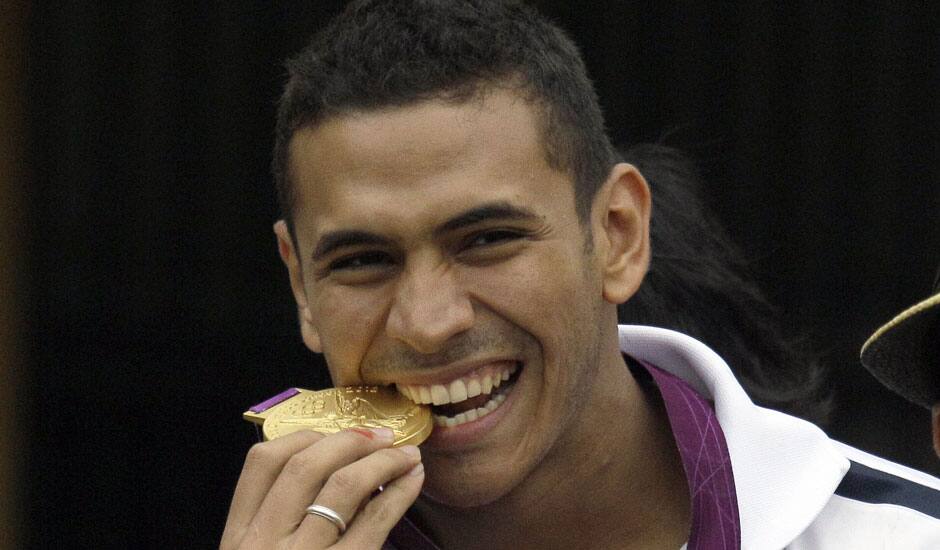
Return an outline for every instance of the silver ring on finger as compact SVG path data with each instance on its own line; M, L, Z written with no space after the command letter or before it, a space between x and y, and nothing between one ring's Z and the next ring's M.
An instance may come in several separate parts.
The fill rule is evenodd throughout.
M306 512L309 514L318 516L328 520L338 528L340 536L346 531L346 523L340 515L334 510L325 506L316 504L312 504L306 508Z

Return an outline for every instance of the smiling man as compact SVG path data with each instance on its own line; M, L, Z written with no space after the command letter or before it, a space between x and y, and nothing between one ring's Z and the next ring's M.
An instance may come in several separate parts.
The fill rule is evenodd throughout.
M811 424L752 405L720 357L693 339L658 328L617 326L617 306L630 300L642 283L650 261L650 191L641 173L618 159L605 134L599 106L576 49L562 32L519 3L488 0L379 0L355 2L289 64L291 76L280 105L274 165L285 217L274 228L299 310L304 343L325 356L335 386L389 385L416 402L431 403L437 427L422 447L391 448L390 432L351 430L328 436L303 431L255 446L249 453L231 507L222 548L669 548L806 548L925 547L939 543L937 481L832 442ZM879 492L852 491L866 479L878 479L913 499L884 500Z

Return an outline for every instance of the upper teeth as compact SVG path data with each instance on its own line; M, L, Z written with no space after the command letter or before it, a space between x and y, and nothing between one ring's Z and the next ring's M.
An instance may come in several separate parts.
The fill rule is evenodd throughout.
M497 368L478 371L452 381L447 384L417 385L397 385L398 391L416 403L425 404L441 405L451 403L458 403L470 398L483 394L488 395L504 381L508 380L516 370L516 363L511 364L502 364Z

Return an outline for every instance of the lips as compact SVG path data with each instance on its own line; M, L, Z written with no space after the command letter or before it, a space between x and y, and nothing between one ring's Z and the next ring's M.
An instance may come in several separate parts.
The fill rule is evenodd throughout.
M437 426L452 427L479 419L497 409L506 398L506 394L512 386L510 380L519 368L519 364L512 362L502 362L487 366L445 383L422 385L405 385L400 383L397 387L398 391L416 403L433 405L432 416Z

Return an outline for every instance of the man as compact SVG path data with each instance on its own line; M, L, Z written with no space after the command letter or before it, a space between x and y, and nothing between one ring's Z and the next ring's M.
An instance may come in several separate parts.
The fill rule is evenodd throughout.
M334 385L393 385L410 397L432 391L448 392L432 412L444 422L420 448L392 449L389 432L352 430L328 436L303 431L252 447L234 495L222 548L380 548L384 543L398 548L799 548L929 547L940 543L936 481L835 443L809 423L753 405L722 360L702 343L666 329L617 325L617 305L629 302L643 282L650 260L650 191L641 172L620 161L608 141L597 101L575 47L558 29L517 3L486 0L355 1L289 65L291 77L280 105L274 167L285 217L274 227L300 313L304 343L325 356ZM867 475L912 492L927 505L860 503L853 484ZM498 387L471 397L463 388L493 377L508 378ZM473 421L466 411L487 410Z
M861 362L883 384L915 404L932 410L933 445L936 454L940 458L940 269L938 269L931 296L906 309L876 331L864 344L861 351Z

